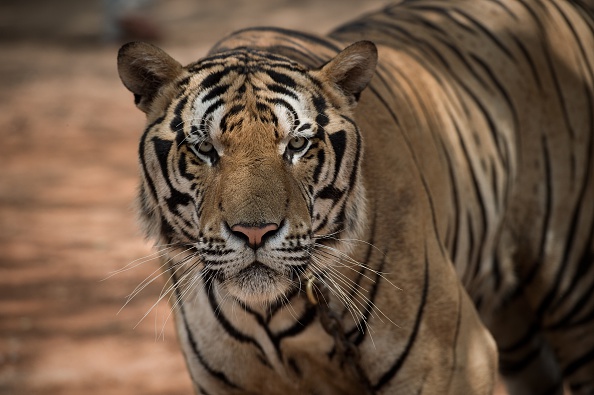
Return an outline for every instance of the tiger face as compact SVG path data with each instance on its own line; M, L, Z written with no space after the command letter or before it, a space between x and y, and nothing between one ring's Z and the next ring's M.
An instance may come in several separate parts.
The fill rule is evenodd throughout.
M214 282L227 294L246 303L273 303L299 287L307 274L323 271L323 265L315 258L316 246L338 237L356 238L363 226L365 203L363 187L359 179L362 145L361 137L351 114L358 96L373 75L377 55L375 47L371 42L359 42L346 49L320 69L309 70L287 58L251 49L240 49L214 55L184 67L156 47L140 43L132 43L122 48L117 62L123 84L134 93L138 107L147 114L148 122L139 150L142 178L139 198L141 215L148 235L161 243L177 246L184 262L195 269L206 282Z

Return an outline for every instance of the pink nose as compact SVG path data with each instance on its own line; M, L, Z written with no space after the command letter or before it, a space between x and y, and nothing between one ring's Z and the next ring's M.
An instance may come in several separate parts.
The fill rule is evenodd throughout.
M265 236L269 236L273 234L279 227L275 224L267 224L263 226L254 227L250 226L246 226L238 224L233 226L231 230L238 235L243 238L247 238L250 247L254 249L258 248L263 244L263 240Z

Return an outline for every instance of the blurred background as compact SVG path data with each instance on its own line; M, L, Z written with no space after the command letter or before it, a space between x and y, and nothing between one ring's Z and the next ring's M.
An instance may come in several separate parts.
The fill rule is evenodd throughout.
M361 14L384 5L386 0L164 0L160 1L64 0L1 0L0 13L0 394L90 394L191 394L191 387L165 300L152 309L164 285L160 278L141 292L122 310L127 296L145 279L155 275L156 263L153 259L107 279L110 274L151 253L151 246L143 240L136 225L133 201L137 184L136 146L144 123L143 114L134 108L132 95L123 88L116 73L116 52L122 43L133 38L155 42L184 64L203 56L209 47L224 35L246 26L269 25L322 33Z

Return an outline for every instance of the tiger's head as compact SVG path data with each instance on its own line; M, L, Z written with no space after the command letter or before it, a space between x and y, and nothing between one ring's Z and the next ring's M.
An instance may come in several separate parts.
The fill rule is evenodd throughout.
M246 303L272 303L299 285L306 273L324 271L324 266L315 257L316 247L339 238L356 238L364 226L365 200L360 174L362 139L353 118L353 110L360 94L373 75L377 59L376 47L371 42L359 42L350 46L320 68L311 70L286 57L254 49L240 48L212 55L184 67L157 47L143 43L130 43L122 47L118 56L118 70L123 83L134 95L137 106L147 115L147 126L141 139L139 151L142 179L139 194L139 206L147 235L159 243L178 246L183 263L191 263L234 297Z

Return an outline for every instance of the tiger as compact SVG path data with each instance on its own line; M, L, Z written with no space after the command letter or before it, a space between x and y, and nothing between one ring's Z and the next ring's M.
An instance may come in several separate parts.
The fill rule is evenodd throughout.
M153 44L134 42L122 45L117 58L119 77L147 118L139 146L140 180L138 207L146 236L155 243L171 300L179 339L196 394L492 394L500 373L510 394L594 394L594 3L588 0L401 0L339 27L324 36L272 27L245 28L220 39L203 58L184 66Z

